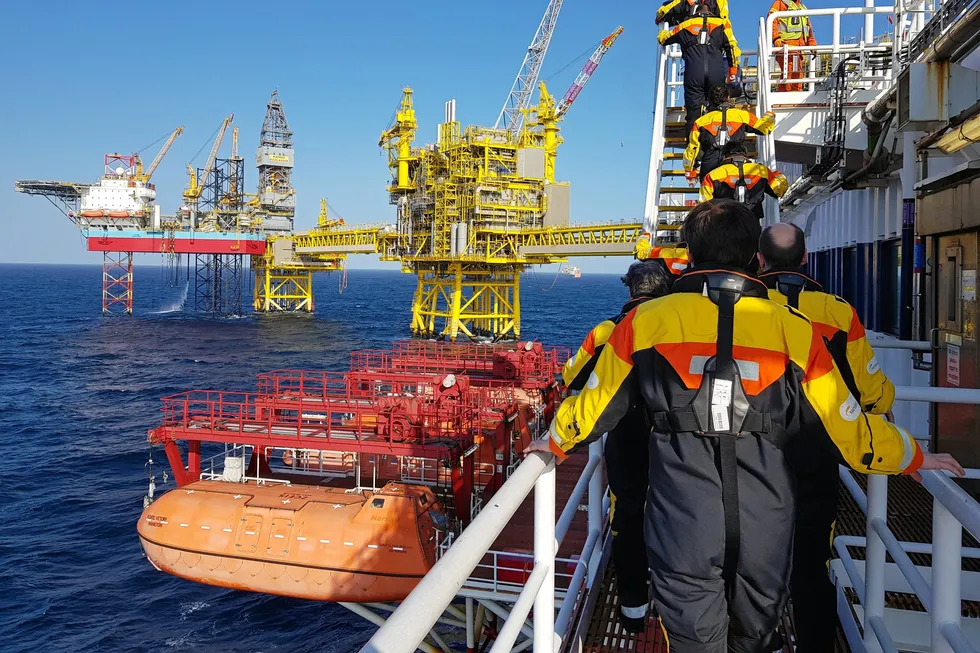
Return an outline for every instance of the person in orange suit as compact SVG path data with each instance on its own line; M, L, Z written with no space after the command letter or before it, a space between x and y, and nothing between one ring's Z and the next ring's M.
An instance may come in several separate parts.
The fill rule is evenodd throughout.
M774 21L772 31L772 43L775 48L786 46L817 46L808 17L804 15L797 16L786 16ZM780 53L776 53L776 60L785 78L792 79L801 79L805 77L806 61L807 57L799 52L791 52L786 55ZM792 0L774 0L768 13L787 11L806 11L804 3ZM800 91L804 90L801 83L777 85L777 91Z

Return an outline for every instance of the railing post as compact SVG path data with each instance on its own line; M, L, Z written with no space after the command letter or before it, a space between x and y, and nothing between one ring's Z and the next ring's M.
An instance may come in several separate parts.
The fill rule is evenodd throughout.
M549 570L535 598L533 608L533 653L554 653L555 645L554 623L555 619L555 593L554 570L556 549L555 540L555 495L556 481L555 462L553 456L544 471L537 479L534 486L534 520L533 527L534 565L547 565Z
M883 475L868 475L868 504L866 530L866 547L863 637L865 648L868 653L879 653L883 650L870 623L875 617L884 618L884 577L886 558L886 547L873 526L873 520L878 518L887 524L887 499L888 477Z
M590 534L594 530L601 534L603 521L603 501L604 491L602 474L603 468L602 462L604 437L589 444L589 458L596 457L601 461L595 468L589 480L588 497L588 526L587 533ZM582 561L588 563L588 575L586 587L592 588L602 554L602 547L597 545L589 561Z
M931 649L933 653L952 653L954 649L940 632L943 624L955 624L958 628L961 617L961 561L962 527L958 520L936 499L933 500L933 539L932 572Z

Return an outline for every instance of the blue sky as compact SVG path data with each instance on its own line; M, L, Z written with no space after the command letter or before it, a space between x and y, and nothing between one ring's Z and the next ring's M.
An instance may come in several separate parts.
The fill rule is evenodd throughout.
M313 227L322 196L350 223L394 220L384 187L389 175L377 141L399 99L402 85L412 86L420 128L417 144L433 141L446 99L457 99L457 117L464 125L494 123L546 4L545 0L499 0L494 3L424 0L415 3L376 0L367 2L321 2L13 3L5 9L5 28L0 44L0 86L6 122L4 156L0 157L0 224L10 244L0 251L0 262L100 263L102 254L86 252L77 228L43 199L14 193L14 179L96 180L102 172L102 155L112 150L130 154L182 124L186 129L154 176L162 211L172 214L187 180L184 167L228 113L234 113L247 163L256 145L268 95L278 86L296 140L297 229ZM636 0L565 0L543 70L551 91L560 96L571 82L583 61L557 72L620 24L626 29L564 120L557 176L572 183L572 222L635 219L642 215L648 164L656 45L653 15L659 3ZM732 0L733 24L743 47L754 50L758 19L770 3ZM617 271L626 260L586 259L576 261L585 271ZM379 267L373 257L353 256L349 267ZM255 185L255 169L247 168L249 188ZM151 160L158 145L143 152L144 162ZM141 255L137 263L155 263L151 255ZM230 133L221 152L228 156ZM208 147L194 162L202 165ZM839 4L825 0L810 7Z

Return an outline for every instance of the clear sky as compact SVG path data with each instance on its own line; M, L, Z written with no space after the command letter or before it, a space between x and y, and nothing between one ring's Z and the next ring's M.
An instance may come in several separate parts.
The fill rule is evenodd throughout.
M377 141L397 105L403 84L413 88L421 144L433 141L446 99L457 99L457 119L464 124L493 124L546 5L546 0L498 0L493 3L449 0L277 3L243 2L18 2L7 5L0 49L0 90L6 125L3 155L0 159L0 224L9 244L0 251L0 262L101 263L101 253L88 253L75 226L43 199L13 192L14 179L53 179L93 182L101 175L104 152L132 153L181 125L186 129L154 176L163 213L174 212L187 181L185 166L230 112L234 114L247 164L255 148L269 93L278 87L294 135L296 155L297 229L313 227L322 196L350 223L394 221L384 188L389 175ZM563 94L585 59L560 70L620 24L626 29L564 120L557 176L572 182L572 222L638 219L643 210L652 118L656 45L653 16L660 3L643 0L565 0L541 75L555 95ZM736 34L745 49L755 49L758 17L768 11L769 1L730 0ZM576 261L585 271L618 271L626 260L584 259ZM350 267L379 267L375 257L351 256ZM255 168L247 167L248 188L255 188ZM160 144L142 154L148 165ZM155 263L152 255L140 255L136 263ZM849 4L822 0L810 7ZM202 166L209 146L193 162ZM221 153L230 150L230 132Z

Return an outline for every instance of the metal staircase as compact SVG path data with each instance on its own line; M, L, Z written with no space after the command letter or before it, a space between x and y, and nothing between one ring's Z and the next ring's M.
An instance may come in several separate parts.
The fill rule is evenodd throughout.
M692 185L685 179L682 158L687 142L683 88L683 63L679 46L673 45L666 48L658 47L658 58L652 145L644 215L644 232L650 234L653 246L676 243L681 224L690 208L698 203L699 184ZM741 62L746 89L757 85L755 60L757 52L744 50ZM745 142L751 156L756 157L756 137L748 133ZM748 104L743 97L735 106L752 111L756 109L755 104Z

